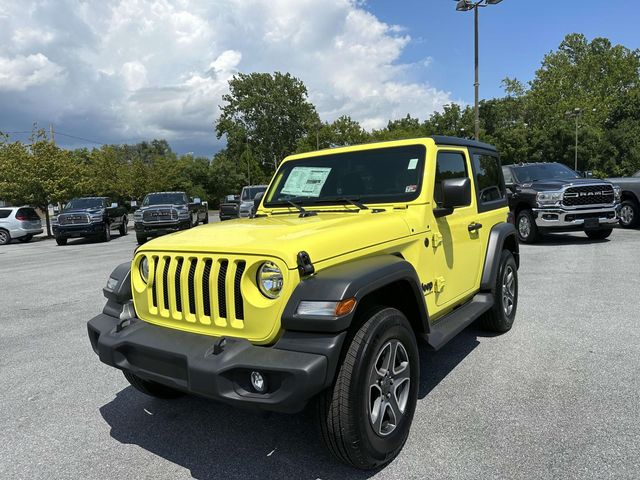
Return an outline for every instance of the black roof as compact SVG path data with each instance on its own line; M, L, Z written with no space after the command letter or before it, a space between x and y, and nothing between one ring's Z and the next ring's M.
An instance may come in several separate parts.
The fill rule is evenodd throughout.
M493 151L497 151L496 147L492 145L478 141L472 140L457 137L434 135L430 137L434 140L437 145L447 145L454 146L471 147Z

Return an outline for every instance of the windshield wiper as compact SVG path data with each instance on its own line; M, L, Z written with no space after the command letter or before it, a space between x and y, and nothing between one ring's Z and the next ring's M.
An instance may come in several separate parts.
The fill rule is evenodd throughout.
M314 203L318 204L323 203L330 203L339 202L351 204L361 210L367 210L370 208L360 202L358 198L338 197L333 198L329 197L331 198L326 198L320 199L314 202Z
M313 211L308 211L305 209L300 205L290 200L287 200L287 203L298 209L300 213L299 217L302 218L313 216L317 216L317 212Z

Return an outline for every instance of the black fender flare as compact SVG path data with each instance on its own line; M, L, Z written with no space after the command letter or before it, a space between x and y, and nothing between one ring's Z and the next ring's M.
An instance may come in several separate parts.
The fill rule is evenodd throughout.
M417 272L411 264L402 258L394 255L384 254L351 261L321 270L316 274L302 280L295 288L284 309L281 320L282 329L296 331L331 332L340 332L348 329L354 317L357 306L364 297L377 290L396 282L406 282L412 298L415 298L422 330L427 333L429 329L428 315L420 281ZM353 298L357 299L356 309L349 314L341 317L329 316L303 316L296 313L300 301L338 301Z
M489 292L493 291L498 273L501 254L506 245L514 256L518 269L520 264L519 255L519 246L515 226L510 223L504 222L495 225L492 227L487 244L487 248L480 288L481 291Z

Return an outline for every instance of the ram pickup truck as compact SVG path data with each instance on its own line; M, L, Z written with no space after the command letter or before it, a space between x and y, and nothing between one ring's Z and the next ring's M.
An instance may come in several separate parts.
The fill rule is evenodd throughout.
M484 143L449 137L431 137L332 149L290 156L283 160L265 194L257 199L255 216L206 226L149 241L137 249L131 262L118 266L107 279L105 310L87 323L90 343L101 361L122 371L127 380L143 394L165 398L191 393L236 405L293 413L313 402L322 437L329 450L341 461L362 469L378 468L393 460L406 442L416 407L421 378L418 339L438 350L474 320L494 333L511 330L517 311L519 251L515 228L508 220L509 208L497 149Z
M536 243L544 232L559 232L584 231L589 238L601 240L607 238L618 221L618 206L620 198L620 189L608 181L592 178L585 179L568 167L559 163L525 163L503 166L503 172L509 194L509 203L515 219L519 240L525 243Z
M621 202L619 210L619 221L621 226L625 228L634 228L640 225L640 170L632 176L628 177L612 178L607 179L620 189L620 196Z
M188 229L196 226L200 223L208 224L208 207L197 198L189 200L185 192L154 192L146 195L140 208L134 212L134 220L137 242L141 244L145 243L149 237L154 237L177 231Z
M220 221L231 220L229 219L239 218L240 195L227 195L224 200L224 201L220 203L219 211L219 215Z
M110 241L112 230L117 230L121 236L126 235L128 231L128 219L126 209L106 197L83 197L70 200L59 214L52 218L52 229L58 246L65 246L69 238L96 237L105 242Z

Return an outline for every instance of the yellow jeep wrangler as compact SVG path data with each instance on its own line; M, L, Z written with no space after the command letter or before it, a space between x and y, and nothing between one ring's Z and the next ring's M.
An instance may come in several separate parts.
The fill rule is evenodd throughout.
M145 394L166 398L186 392L234 404L284 412L298 412L312 399L326 446L339 459L358 468L376 468L393 460L407 439L417 401L420 378L418 339L436 351L477 318L488 329L503 333L511 329L517 309L519 252L515 228L507 221L509 212L500 162L495 147L472 140L436 137L361 145L290 156L283 161L251 218L207 225L153 240L138 248L132 261L114 269L103 292L108 300L103 312L88 322L89 341L102 362L122 370L129 383Z

